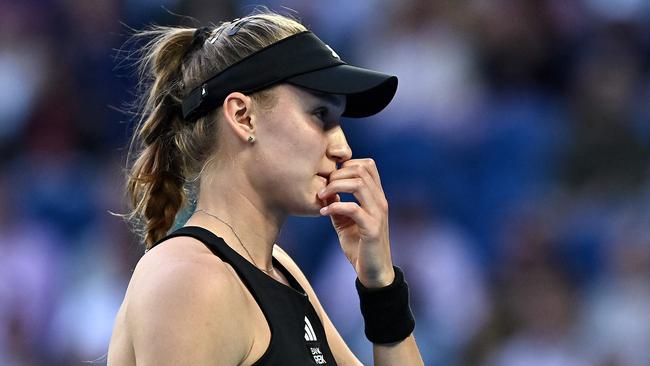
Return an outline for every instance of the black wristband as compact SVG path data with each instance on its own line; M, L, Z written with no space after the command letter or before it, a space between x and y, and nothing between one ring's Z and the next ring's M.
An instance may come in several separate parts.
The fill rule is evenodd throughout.
M360 301L361 312L364 318L365 324L365 333L367 338L373 343L392 343L400 341L408 337L413 331L415 327L415 322L409 304L409 295L408 286L404 278L403 273L399 267L394 266L395 278L391 284L385 287L373 289L365 288L357 278L355 282Z

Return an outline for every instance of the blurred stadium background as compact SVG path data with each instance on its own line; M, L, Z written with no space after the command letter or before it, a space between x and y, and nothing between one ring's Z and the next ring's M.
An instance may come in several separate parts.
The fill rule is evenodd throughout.
M356 157L376 158L391 207L391 238L396 262L407 270L417 322L416 335L427 365L551 366L650 366L650 4L647 0L484 0L438 1L416 0L247 1L167 0L0 0L0 365L80 365L84 360L103 364L113 323L132 270L142 252L125 223L107 212L126 210L122 193L124 160L131 124L119 108L132 99L133 73L114 59L132 27L140 28L149 23L193 25L172 12L192 16L206 23L243 16L260 3L278 11L284 6L297 11L300 18L346 60L399 75L400 85L395 102L375 119L342 122ZM354 273L340 252L327 219L295 218L286 225L280 241L307 273L335 324L364 363L371 364L371 345L365 341L353 283Z

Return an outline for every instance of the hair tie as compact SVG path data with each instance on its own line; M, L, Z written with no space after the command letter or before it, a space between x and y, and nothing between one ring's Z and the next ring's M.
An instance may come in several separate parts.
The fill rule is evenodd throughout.
M192 41L189 47L188 46L187 54L191 53L203 47L205 41L211 33L213 31L208 27L200 27L195 30Z

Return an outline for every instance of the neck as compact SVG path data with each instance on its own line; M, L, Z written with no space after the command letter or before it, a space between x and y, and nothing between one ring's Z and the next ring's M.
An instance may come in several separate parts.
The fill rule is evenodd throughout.
M219 177L207 177L201 181L201 187L196 206L197 210L203 210L207 215L197 213L191 217L187 224L205 227L224 239L228 245L263 271L268 271L272 269L272 256L273 246L279 234L280 229L286 218L286 214L270 208L243 177L235 171L227 172L223 171L220 177L228 177L228 179L219 179Z

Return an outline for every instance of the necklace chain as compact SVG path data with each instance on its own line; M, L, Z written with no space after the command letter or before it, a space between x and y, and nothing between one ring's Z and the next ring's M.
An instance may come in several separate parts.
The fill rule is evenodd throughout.
M264 269L259 266L258 266L253 257L241 240L235 231L232 226L225 221L215 215L212 214L203 209L198 209L194 211L194 213L198 213L200 212L205 214L216 219L224 224L229 227L229 228L235 236L239 242L241 246L245 251L255 266L255 267L264 272L268 274L272 273L274 269L272 268L268 270Z

